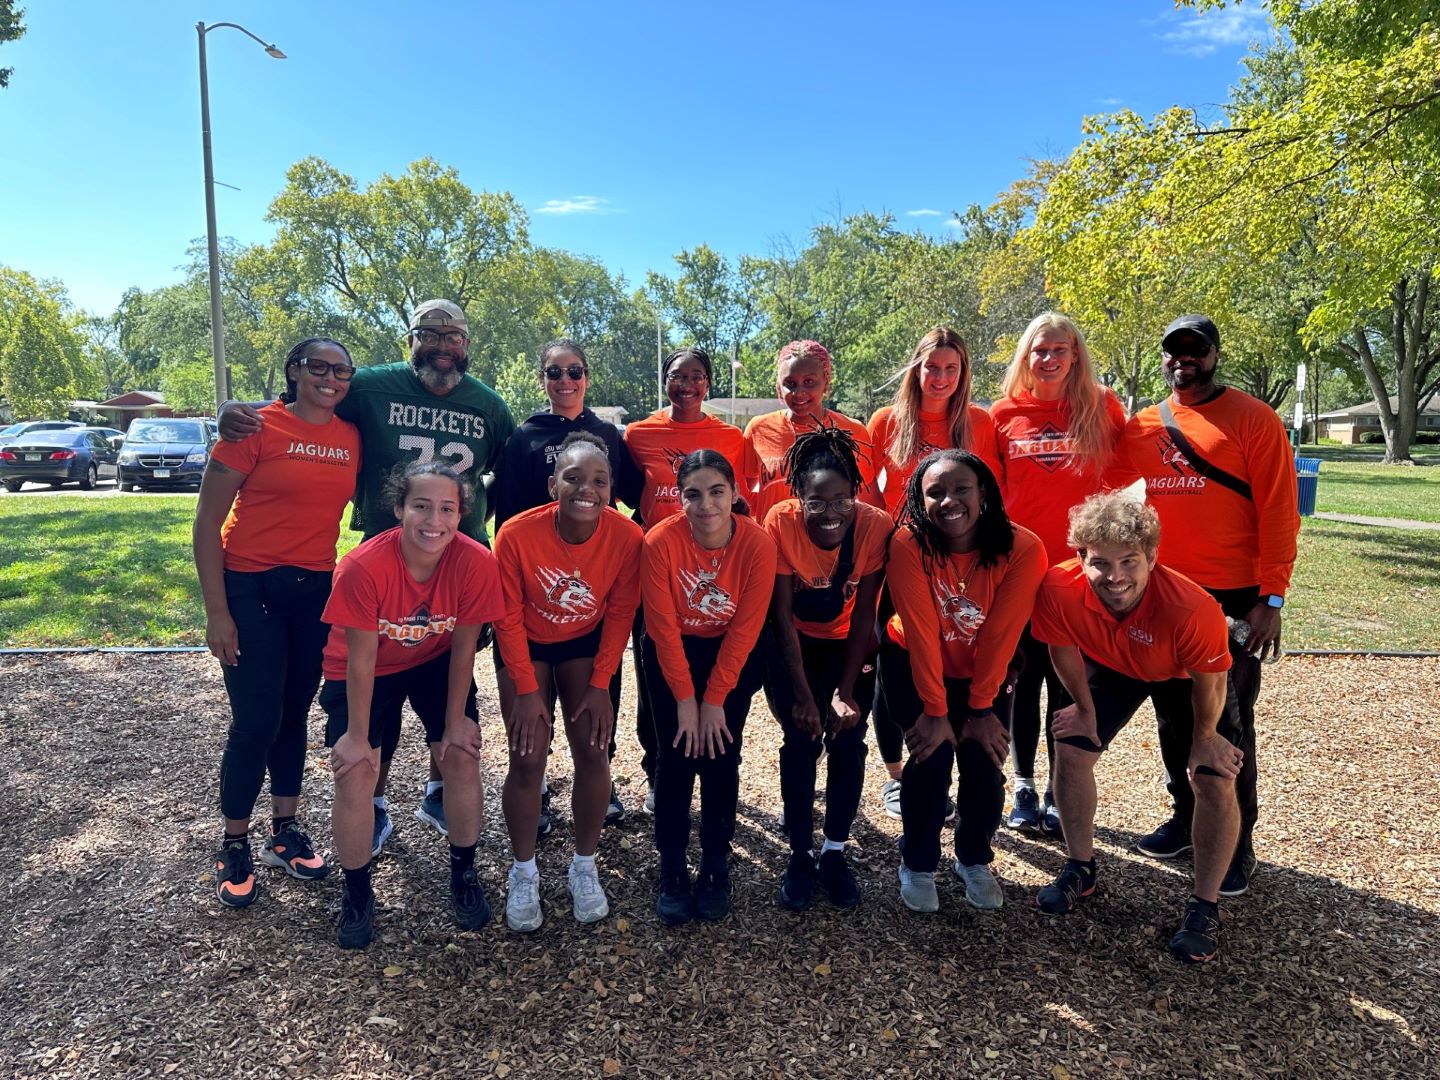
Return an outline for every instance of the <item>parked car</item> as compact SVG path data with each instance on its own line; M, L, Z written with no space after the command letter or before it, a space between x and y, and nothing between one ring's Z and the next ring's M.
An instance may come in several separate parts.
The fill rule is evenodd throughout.
M192 487L198 490L210 451L218 439L217 423L211 418L158 418L137 420L131 425L119 453L119 483L122 491L145 490L158 487Z
M124 432L114 428L97 426L88 426L81 430L97 432L104 438L114 447L118 450L124 438Z
M84 490L93 489L99 480L117 478L117 450L99 433L82 430L33 430L0 448L0 481L9 492L18 492L24 482L47 483L53 486L75 481Z
M0 445L5 445L22 435L33 432L54 431L78 429L84 426L78 422L65 420L38 420L14 423L0 430Z

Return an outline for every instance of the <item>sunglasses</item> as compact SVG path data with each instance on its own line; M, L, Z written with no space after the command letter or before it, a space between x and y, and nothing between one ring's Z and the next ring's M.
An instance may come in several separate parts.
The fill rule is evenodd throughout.
M1174 358L1183 358L1202 359L1209 355L1211 348L1208 342L1196 341L1181 341L1174 344L1162 347L1163 356Z
M332 373L337 381L349 382L357 369L353 366L341 363L333 363L314 358L306 358L302 361L296 361L295 364L302 364L309 373L319 378L323 378Z
M578 381L586 376L587 370L584 366L574 365L563 367L552 365L543 369L543 374L548 381L557 381L566 375L573 381Z

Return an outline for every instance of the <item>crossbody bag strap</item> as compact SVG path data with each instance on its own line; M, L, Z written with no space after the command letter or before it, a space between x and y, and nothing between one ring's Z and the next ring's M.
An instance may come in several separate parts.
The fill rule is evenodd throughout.
M1181 431L1167 399L1160 402L1159 411L1164 426L1174 445L1184 456L1195 472L1228 488L1250 501L1254 501L1252 490L1247 482L1214 465L1199 455Z

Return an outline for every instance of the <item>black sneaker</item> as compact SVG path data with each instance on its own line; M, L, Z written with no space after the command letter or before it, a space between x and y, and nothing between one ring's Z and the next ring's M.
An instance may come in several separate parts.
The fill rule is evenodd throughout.
M677 926L689 922L696 915L690 880L688 871L662 878L656 906L657 915L668 925Z
M861 891L842 851L838 850L830 850L822 853L818 861L817 875L830 903L839 908L851 909L858 907L861 901Z
M815 860L809 852L790 852L789 861L778 892L778 903L788 910L797 912L809 909L813 903L813 894L817 876Z
M1171 940L1170 949L1172 956L1181 963L1196 964L1213 960L1218 953L1220 925L1217 906L1208 904L1193 896L1187 903L1181 926Z
M374 823L372 835L372 845L371 858L375 859L381 855L385 843L392 833L394 828L393 820L388 813L388 809L374 805Z
M1150 857L1163 860L1173 859L1193 848L1189 826L1172 816L1150 833L1137 839L1134 846L1142 853Z
M722 863L710 868L705 867L703 863L698 875L694 892L694 905L695 917L707 921L719 921L727 915L729 910L731 883L727 865Z
M1218 891L1220 896L1233 897L1245 894L1248 890L1251 878L1258 863L1253 852L1247 848L1237 851Z
M457 925L464 930L479 930L491 921L491 911L474 868L465 870L459 883L452 883L451 890L452 908Z
M225 906L235 908L248 907L257 897L258 883L254 873L251 851L247 843L226 843L214 857L214 864L217 898Z
M1021 788L1017 787L1013 793L1012 808L1006 820L1007 827L1018 831L1035 832L1041 829L1041 815L1038 795L1033 787Z
M1060 814L1058 807L1053 800L1052 794L1047 791L1042 799L1039 809L1039 831L1042 836L1063 840L1063 831Z
M551 799L552 793L548 786L541 790L541 806L537 829L537 842L552 833L554 826L554 820L551 808Z
M1096 889L1096 871L1075 859L1067 859L1061 872L1051 884L1041 888L1037 895L1037 906L1046 914L1061 916L1071 914L1081 899L1091 896Z
M623 820L626 811L615 786L612 781L608 806L603 824L606 828L617 825Z
M362 906L353 901L348 890L343 890L342 895L342 907L337 933L337 944L342 949L364 949L371 943L373 935L374 896L373 892L368 894Z
M289 876L306 881L317 880L326 876L331 869L314 850L309 836L292 821L267 841L260 854L260 860L266 864L284 870Z

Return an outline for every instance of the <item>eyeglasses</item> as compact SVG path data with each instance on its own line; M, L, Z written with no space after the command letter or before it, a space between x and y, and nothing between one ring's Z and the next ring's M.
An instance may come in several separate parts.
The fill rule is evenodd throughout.
M337 381L346 382L351 380L356 370L355 366L339 363L332 363L316 358L308 357L301 361L296 361L295 364L302 364L309 373L319 378L323 378L332 373Z
M414 337L420 344L431 345L442 343L453 346L463 344L467 339L466 333L458 331L449 331L442 333L427 329L412 332Z
M801 504L806 513L816 515L824 513L827 508L838 514L848 514L856 502L855 498L841 498L832 500L812 499L803 500Z
M567 376L573 381L579 381L587 375L587 369L580 365L571 365L563 368L557 365L552 365L543 369L543 374L548 381L557 381L563 376Z
M673 371L666 376L667 383L678 384L691 384L708 383L709 377L703 373L692 373L688 374L683 372Z

